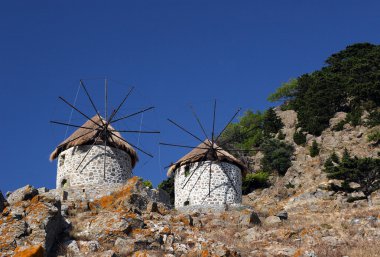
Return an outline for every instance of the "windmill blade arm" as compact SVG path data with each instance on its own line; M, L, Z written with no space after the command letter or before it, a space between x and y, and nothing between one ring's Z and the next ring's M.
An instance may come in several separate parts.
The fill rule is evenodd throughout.
M66 123L57 121L50 121L50 123L61 125L73 127L85 129L92 130L97 130L99 129L95 129L90 127L81 126L73 124Z
M203 141L198 137L186 129L182 126L173 121L174 120L168 119L169 123L170 122L179 128L184 131L188 134L195 138L199 141L203 143Z
M159 144L161 145L170 146L183 148L198 149L208 150L210 148L202 147L196 147L184 145L180 145L176 144L166 143L160 142Z
M88 155L92 149L100 135L100 133L96 138L92 144L90 148L85 155L77 167L76 170L78 170L81 165Z
M256 125L255 127L254 127L243 133L238 135L231 138L219 145L221 147L223 147L229 143L230 143L235 140L239 138L240 137L244 136L258 128Z
M205 130L201 122L194 109L190 104L190 108L191 110L193 115L197 121L197 122L199 125L204 135L208 140L209 141L211 140L209 139Z
M135 130L112 130L114 131L122 133L135 133L150 134L158 134L161 132L159 131L151 131Z
M129 142L126 141L126 140L110 131L109 133L123 141L135 148L142 152L143 153L151 157L151 158L155 157L153 155L149 153L134 145Z
M59 99L60 99L72 108L82 115L95 124L99 127L101 128L102 126L94 121L89 117L74 106L67 101L62 97L59 97Z
M220 137L227 128L235 118L241 110L241 108L238 108L238 109L231 119L229 121L227 124L220 133L215 140L216 143Z
M111 121L111 123L114 123L119 121L125 119L132 117L139 114L150 110L156 108L152 106L153 107L149 107L140 111L127 115L117 119Z
M83 81L81 80L80 79L80 84L83 88L93 108L99 119L102 123L104 125L103 121L100 115L98 110L95 105Z
M215 130L215 126L216 114L216 100L214 101L214 105L213 120L212 135L212 144L214 144L215 140L214 142L215 137L214 139Z
M227 172L226 171L222 169L223 173L225 174L233 188L237 195L239 195L239 193L235 186L235 185L232 180L229 176Z
M98 129L93 129L93 130L86 133L75 138L70 140L71 141L65 142L64 143L57 146L57 148L62 147L62 146L74 141L93 132L94 131Z
M183 184L182 188L183 190L186 185L187 185L191 178L195 173L195 170L197 169L194 169L193 173L192 173L185 183ZM196 183L199 179L199 178L206 169L208 167L205 167L201 173L200 171L200 174L197 180L196 179Z
M120 109L126 100L127 99L134 89L134 87L132 87L122 101L119 105L117 109L113 112L115 113L112 113L108 121L108 123L112 122L112 120L117 113Z

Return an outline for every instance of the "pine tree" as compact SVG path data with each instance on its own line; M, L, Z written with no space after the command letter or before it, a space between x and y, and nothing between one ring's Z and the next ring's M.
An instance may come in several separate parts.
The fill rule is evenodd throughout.
M264 135L268 136L271 134L275 134L284 126L280 118L278 117L273 108L269 108L265 113L263 121L263 127Z
M317 140L313 140L312 146L310 148L310 156L313 157L317 156L319 154L320 150L317 142L315 141Z

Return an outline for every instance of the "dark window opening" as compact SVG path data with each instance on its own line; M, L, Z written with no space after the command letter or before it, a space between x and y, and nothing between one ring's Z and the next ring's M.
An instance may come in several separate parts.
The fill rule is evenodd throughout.
M68 183L67 179L63 179L61 182L61 187L64 188L68 186Z
M185 169L184 173L186 178L188 176L190 175L190 165L186 165L184 169Z
M85 189L83 189L83 192L85 192Z
M59 165L60 167L64 165L65 159L65 154L62 154L60 157L59 161Z
M188 206L190 203L188 200L184 202L184 206Z

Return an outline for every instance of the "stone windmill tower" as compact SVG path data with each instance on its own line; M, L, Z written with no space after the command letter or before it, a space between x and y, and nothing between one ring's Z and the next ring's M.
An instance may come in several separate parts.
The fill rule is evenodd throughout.
M85 198L92 199L103 195L118 188L125 183L132 177L132 170L138 161L138 157L135 149L153 158L153 156L140 148L128 142L122 137L121 133L160 133L156 131L128 130L117 130L111 125L117 122L155 108L153 106L128 115L117 118L115 118L118 112L132 91L131 89L117 108L107 118L107 80L105 83L105 93L106 113L105 118L101 117L82 80L80 83L89 99L96 115L91 118L61 97L58 97L68 105L88 120L81 126L57 121L51 121L51 123L78 128L69 137L56 147L50 156L50 160L58 159L57 164L57 172L56 187L58 191L61 191L64 199L72 199Z
M213 127L211 137L208 136L195 111L193 113L204 135L207 139L203 140L175 122L169 119L170 122L200 142L197 147L176 144L160 143L160 144L168 146L188 148L193 148L191 151L176 162L170 165L168 172L168 176L174 176L175 196L175 208L179 209L184 208L223 208L226 206L236 206L241 204L242 200L242 177L246 175L247 170L246 166L227 151L236 151L236 149L224 149L216 143L220 136L237 115L241 109L238 110L218 136L215 136L215 123L216 101L214 105Z
M57 169L56 188L68 191L77 191L81 194L84 192L91 195L99 193L93 192L97 188L111 188L126 183L128 179L132 176L132 171L138 159L137 153L128 142L122 140L120 133L116 132L112 126L107 127L112 134L107 138L98 130L96 125L92 121L99 125L107 121L95 116L85 123L54 150L50 156L50 160L58 159L57 164ZM107 144L106 153L103 145Z
M168 176L174 176L175 186L175 207L179 208L187 206L210 206L239 205L242 201L242 177L246 170L244 164L236 158L224 150L215 143L211 145L212 141L206 140L184 156L170 167L168 172Z

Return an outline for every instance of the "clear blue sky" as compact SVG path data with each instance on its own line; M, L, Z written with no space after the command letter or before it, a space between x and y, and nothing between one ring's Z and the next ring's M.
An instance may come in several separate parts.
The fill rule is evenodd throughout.
M68 120L71 110L57 99L62 96L73 102L78 88L79 79L106 77L123 83L110 82L110 101L114 106L128 90L128 85L136 85L136 90L122 112L127 113L149 105L157 106L155 111L124 123L119 123L117 128L136 128L159 129L163 133L158 136L150 135L139 138L135 135L127 135L126 139L153 153L156 157L152 160L141 155L141 160L134 173L151 180L155 185L166 177L163 167L185 154L187 150L159 147L157 143L163 141L195 145L197 142L169 124L165 119L172 118L180 122L198 134L202 135L189 111L188 104L192 103L207 127L211 127L211 111L213 98L218 100L217 127L220 130L238 106L244 109L263 110L271 106L265 99L280 83L297 76L320 68L327 57L352 43L361 42L380 43L380 1L300 1L83 1L68 1L3 1L0 5L0 72L1 148L0 189L4 193L29 183L35 186L55 187L56 163L48 160L49 153L65 138L65 128L49 125L49 120ZM100 110L104 111L102 80L85 80ZM94 114L83 92L79 91L76 104L90 115ZM85 120L74 114L71 121L81 124Z

